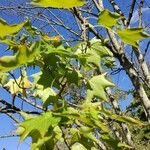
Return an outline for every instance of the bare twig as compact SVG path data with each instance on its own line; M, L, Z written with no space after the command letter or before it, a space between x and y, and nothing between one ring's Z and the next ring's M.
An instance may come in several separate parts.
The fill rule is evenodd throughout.
M131 5L129 14L126 26L127 28L129 26L131 19L133 15L134 8L136 3L136 0L132 0L132 4Z

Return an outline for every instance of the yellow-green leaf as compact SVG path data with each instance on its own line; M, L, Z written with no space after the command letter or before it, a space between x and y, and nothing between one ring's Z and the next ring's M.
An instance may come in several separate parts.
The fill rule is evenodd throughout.
M144 32L143 28L133 28L129 29L122 29L124 30L118 29L116 31L118 35L119 35L123 42L133 46L137 48L138 48L139 44L138 46L138 41L139 41L145 38L150 38L150 34L149 36L148 34Z
M84 4L84 0L69 0L71 1L67 0L34 0L31 4L43 7L47 7L62 8L69 8L82 6Z
M27 77L27 76L23 77L19 77L18 79L14 80L15 79L10 79L7 84L3 85L8 88L11 94L14 95L18 93L19 92L23 94L25 97L26 95L26 89L30 88L31 86L31 84Z
M99 67L100 67L101 58L108 57L106 56L110 57L114 56L113 55L105 45L103 45L102 41L94 38L91 41L90 39L88 46L87 46L83 43L80 44L77 49L75 53L77 55L78 55L79 60L80 60L82 65L85 66L91 64L93 64ZM86 53L83 53L83 51L86 51Z
M21 28L25 25L26 21L19 24L14 25L10 25L4 20L0 19L0 38L3 38L8 35L13 34L21 30Z
M5 85L8 81L8 79L9 75L6 73L0 73L0 86L1 86Z
M61 118L59 117L53 117L52 113L50 112L46 112L48 113L43 113L42 115L32 118L28 119L25 121L21 123L20 124L20 125L16 132L21 134L20 141L21 143L27 136L31 136L33 141L37 141L42 138L43 138L47 135L48 135L49 128L51 127L53 128L57 126L60 121ZM20 131L21 128L21 133ZM50 136L50 133L49 134Z
M111 28L113 26L118 25L118 20L122 18L122 16L121 16L117 13L111 12L108 10L106 9L102 11L99 16L98 20L98 24L106 28Z
M45 107L51 103L56 102L56 101L58 98L56 93L52 88L48 88L44 89L41 85L41 88L37 89L36 90L33 95L35 97L37 97L41 99L43 103L44 108Z
M33 61L35 57L39 54L40 50L39 42L35 42L37 43L34 43L29 47L25 45L20 45L18 46L18 50L16 54L12 56L6 56L0 57L0 73L9 71L17 68L24 64L27 64L25 63Z
M133 125L137 125L141 126L145 124L141 121L137 119L131 118L133 117L125 116L119 116L114 114L113 116L112 114L112 118L118 120L118 121L128 123Z
M91 101L94 96L96 96L100 98L102 100L107 100L105 90L105 88L110 87L116 86L115 85L106 79L105 76L107 74L103 74L101 75L95 76L89 80L89 86L87 92L87 98L86 96L87 101Z
M120 142L118 143L118 147L122 147L130 149L134 148L124 143Z
M83 145L79 143L76 143L72 145L71 150L87 150Z

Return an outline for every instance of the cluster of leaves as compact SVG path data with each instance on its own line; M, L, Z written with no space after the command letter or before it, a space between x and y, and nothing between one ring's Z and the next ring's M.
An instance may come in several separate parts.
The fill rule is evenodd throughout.
M135 144L136 142L136 147L140 149L144 149L148 150L150 147L150 142L149 144L150 138L150 127L148 126L144 128L135 128L131 127L131 131L133 135L135 137L134 139ZM146 121L146 118L144 110L138 96L134 93L134 98L132 102L127 109L128 114L133 117L136 117L143 121ZM146 85L144 85L144 87L147 93L148 97L150 97L150 92L149 87L148 89Z
M0 27L3 31L0 37L0 41L7 44L14 53L12 56L4 56L0 58L0 71L1 75L0 80L1 85L8 88L11 94L15 95L20 92L23 96L32 95L32 98L38 98L38 100L42 102L43 109L45 112L38 116L27 115L23 112L20 113L24 117L24 121L20 123L17 132L20 136L20 140L21 142L28 137L32 138L31 150L42 150L53 149L63 142L67 146L73 150L76 149L98 149L102 141L109 147L118 150L116 149L131 148L126 143L115 138L112 131L109 126L111 122L116 122L116 124L123 122L135 125L143 126L143 123L130 117L117 115L109 108L105 107L109 102L108 98L105 91L106 87L114 87L115 85L106 78L106 73L98 73L102 72L101 67L101 59L108 67L108 57L113 57L112 54L105 45L107 40L98 40L94 38L86 43L82 42L70 47L64 45L58 40L53 40L46 35L41 34L41 33L30 25L29 20L17 25L9 25L4 21L0 19ZM98 24L116 34L121 38L123 42L138 48L137 40L138 41L149 36L143 32L143 29L136 28L132 29L123 29L121 30L118 23L121 18L121 16L104 9L99 16ZM65 2L61 0L57 1L39 0L31 3L43 7L70 8L83 5L84 0L74 0ZM24 74L16 80L11 79L7 82L8 75L6 72L13 70L22 66L38 66L41 71L29 77L33 80L29 81L28 75ZM70 90L72 85L85 93L81 100L81 96L76 96L73 102L67 100L67 97L71 97ZM19 32L23 28L30 34L28 35L21 35L21 40L17 41L13 38L18 36ZM31 38L36 36L38 37L36 41L31 39ZM31 40L27 39L29 35Z

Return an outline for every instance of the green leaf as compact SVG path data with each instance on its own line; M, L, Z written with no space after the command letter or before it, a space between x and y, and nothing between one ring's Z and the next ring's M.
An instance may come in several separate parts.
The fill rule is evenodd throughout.
M48 132L50 127L53 128L57 126L61 119L60 117L53 117L52 113L50 112L46 112L48 113L44 113L40 116L39 116L32 118L28 119L25 121L19 124L19 127L17 131L16 131L17 133L20 129L20 127L25 129L23 130L21 130L20 141L21 143L27 136L31 136L32 140L34 141L38 141L40 139L45 138L43 137L47 136Z
M101 135L102 140L108 144L109 146L115 150L121 150L120 146L119 148L118 146L119 140L115 139L114 139L108 134L103 134L105 135Z
M108 116L112 118L113 119L118 120L116 121L127 123L133 125L137 125L141 126L145 125L143 122L137 119L135 119L131 117L127 116L122 116L111 113L113 112L109 110L103 108L102 110L101 108L101 113L103 113L103 114Z
M118 145L118 147L122 147L130 149L134 148L124 143L119 142Z
M61 116L63 116L69 118L71 120L75 120L73 121L77 120L88 126L92 128L98 128L102 130L104 132L109 132L109 130L104 120L100 119L99 114L100 116L100 113L98 109L97 108L98 106L95 108L92 103L87 103L89 104L85 103L87 104L82 105L81 109L79 111L75 109L70 107L65 110L64 112L59 114Z
M32 75L32 76L34 80L34 82L33 82L37 88L39 85L41 85L43 89L45 89L49 87L52 87L52 83L54 79L50 76L50 71L49 73L48 69L44 68L46 69L44 69L41 71L37 73Z
M38 72L38 73L32 75L33 81L32 87L33 93L33 97L37 98L35 97L37 97L41 99L43 103L44 108L45 107L49 105L51 103L56 103L58 98L57 93L53 90L54 89L50 87L52 87L52 83L54 80L49 74L49 70L48 72L46 68L45 70L42 70L42 72Z
M106 79L105 76L107 74L103 74L101 75L95 76L89 80L89 85L88 87L86 100L88 101L92 101L92 99L94 96L98 97L102 100L107 100L105 90L107 87L114 87L115 85Z
M127 123L134 125L138 125L141 126L145 124L141 121L137 119L131 118L133 117L125 116L119 116L114 114L113 116L112 114L112 118L119 121Z
M141 28L132 28L130 29L122 29L124 30L118 29L116 31L117 33L120 37L123 42L133 46L137 48L139 47L138 42L139 41L144 39L145 38L150 38L150 35L149 35L143 31L145 30Z
M37 142L32 143L31 150L36 150L34 149L38 150L36 149L41 150L45 150L54 149L55 145L56 142L61 140L61 139L63 140L62 136L62 132L60 128L58 127L60 126L55 126L57 127L54 127L53 131L50 135L46 137L46 135L44 138L40 138ZM50 133L50 130L49 131Z
M37 142L33 142L31 146L31 150L48 150L47 147L51 149L51 147L50 143L52 140L52 136L50 136L48 137L40 138ZM35 134L36 136L36 133ZM48 143L49 143L49 144L48 145ZM53 148L52 147L52 149L53 149Z
M86 148L88 150L94 150L95 146L95 138L93 139L94 134L93 137L92 135L92 131L90 135L88 135L83 132L84 133L80 132L77 128L72 128L70 129L71 137L71 143L69 144L73 145L70 147L72 148L72 146L75 146L74 148L75 148L79 149L77 148L79 147L75 147L78 146L78 144L81 145L80 144L84 146L84 148ZM92 136L92 138L90 137ZM80 149L80 147L79 148Z
M33 0L33 2L31 2L31 4L43 7L47 7L62 8L70 8L82 6L84 4L84 0L70 0L72 1L64 0Z
M17 46L18 43L15 42L11 39L3 38L5 39L0 39L0 43L4 43L8 45L8 48L6 49L11 49L16 46Z
M29 47L25 45L19 45L17 49L17 53L15 55L11 56L4 56L0 58L0 72L5 72L16 69L17 68L24 64L29 63L27 62L32 62L35 58L40 52L40 44L41 43L37 42L35 43L34 43Z
M53 131L55 134L55 139L63 141L63 137L62 139L63 134L61 128L58 126L56 126L53 130Z
M83 145L79 143L76 143L72 145L71 150L87 150Z
M34 97L36 98L37 97L41 99L43 103L44 108L45 107L49 105L50 103L54 103L57 102L58 96L57 98L57 93L51 88L45 88L47 89L39 88L38 90L37 88L33 94Z
M109 130L106 124L105 120L104 120L100 117L100 113L99 108L101 104L99 103L101 102L94 103L90 103L86 102L82 105L82 109L84 109L80 112L81 114L80 118L81 117L82 119L81 120L86 122L90 125L91 122L92 126L90 127L97 127L99 128L104 132L108 133L109 131ZM88 121L87 119L88 117Z
M90 49L91 51L95 51L95 53L97 53L101 58L106 57L113 57L113 53L105 46L105 42L103 45L103 42L99 39L97 39L93 38L90 42ZM106 40L108 39L104 39L104 41Z
M69 84L73 83L77 85L78 87L80 79L82 78L82 74L77 70L72 70L74 71L68 71L66 76L67 80L67 81Z
M103 45L102 41L94 38L88 43L87 48L84 43L80 43L80 46L79 44L75 53L78 57L82 65L86 67L87 65L92 64L93 64L99 67L100 69L100 64L101 58L105 57L109 56L107 57L112 57L113 55L108 48L104 45Z
M110 12L110 11L106 9L102 11L99 16L98 20L98 24L106 28L110 28L109 29L114 26L117 26L118 24L118 20L122 18L123 17L118 14L113 12Z
M10 79L7 84L3 85L9 90L12 95L15 95L20 92L21 94L22 92L23 96L26 96L26 89L32 88L31 87L31 82L29 81L27 76L25 76L21 77L23 76L19 77L18 79L14 80L15 79Z
M23 111L20 112L20 113L22 117L26 120L33 118L34 118L34 116Z
M8 23L4 20L0 19L0 30L1 28L0 34L0 38L3 38L8 35L13 34L21 30L24 25L25 25L27 21L24 22L16 25L12 25L6 24Z
M9 75L6 73L0 73L0 86L1 86L5 85L8 81L8 79Z

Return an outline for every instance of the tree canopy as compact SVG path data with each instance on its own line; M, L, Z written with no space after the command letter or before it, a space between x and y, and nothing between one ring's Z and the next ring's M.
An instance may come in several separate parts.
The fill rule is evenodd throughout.
M0 96L0 121L2 125L5 122L1 118L2 113L11 120L16 127L14 133L8 136L3 134L0 138L14 137L15 136L19 137L19 143L23 143L27 138L31 138L30 147L31 150L57 150L61 149L66 150L124 150L132 149L136 150L141 149L150 150L150 130L149 126L150 120L150 76L148 62L150 40L149 27L144 16L144 10L148 8L148 2L144 0L120 1L110 0L106 1L100 0L33 0L29 1L25 0L14 2L8 1L0 2L0 44L1 48L0 65L0 89L2 94ZM136 14L138 19L135 23L133 19ZM126 8L122 7L121 3L126 3ZM119 80L124 80L122 84L118 85ZM117 79L119 75L120 79Z

